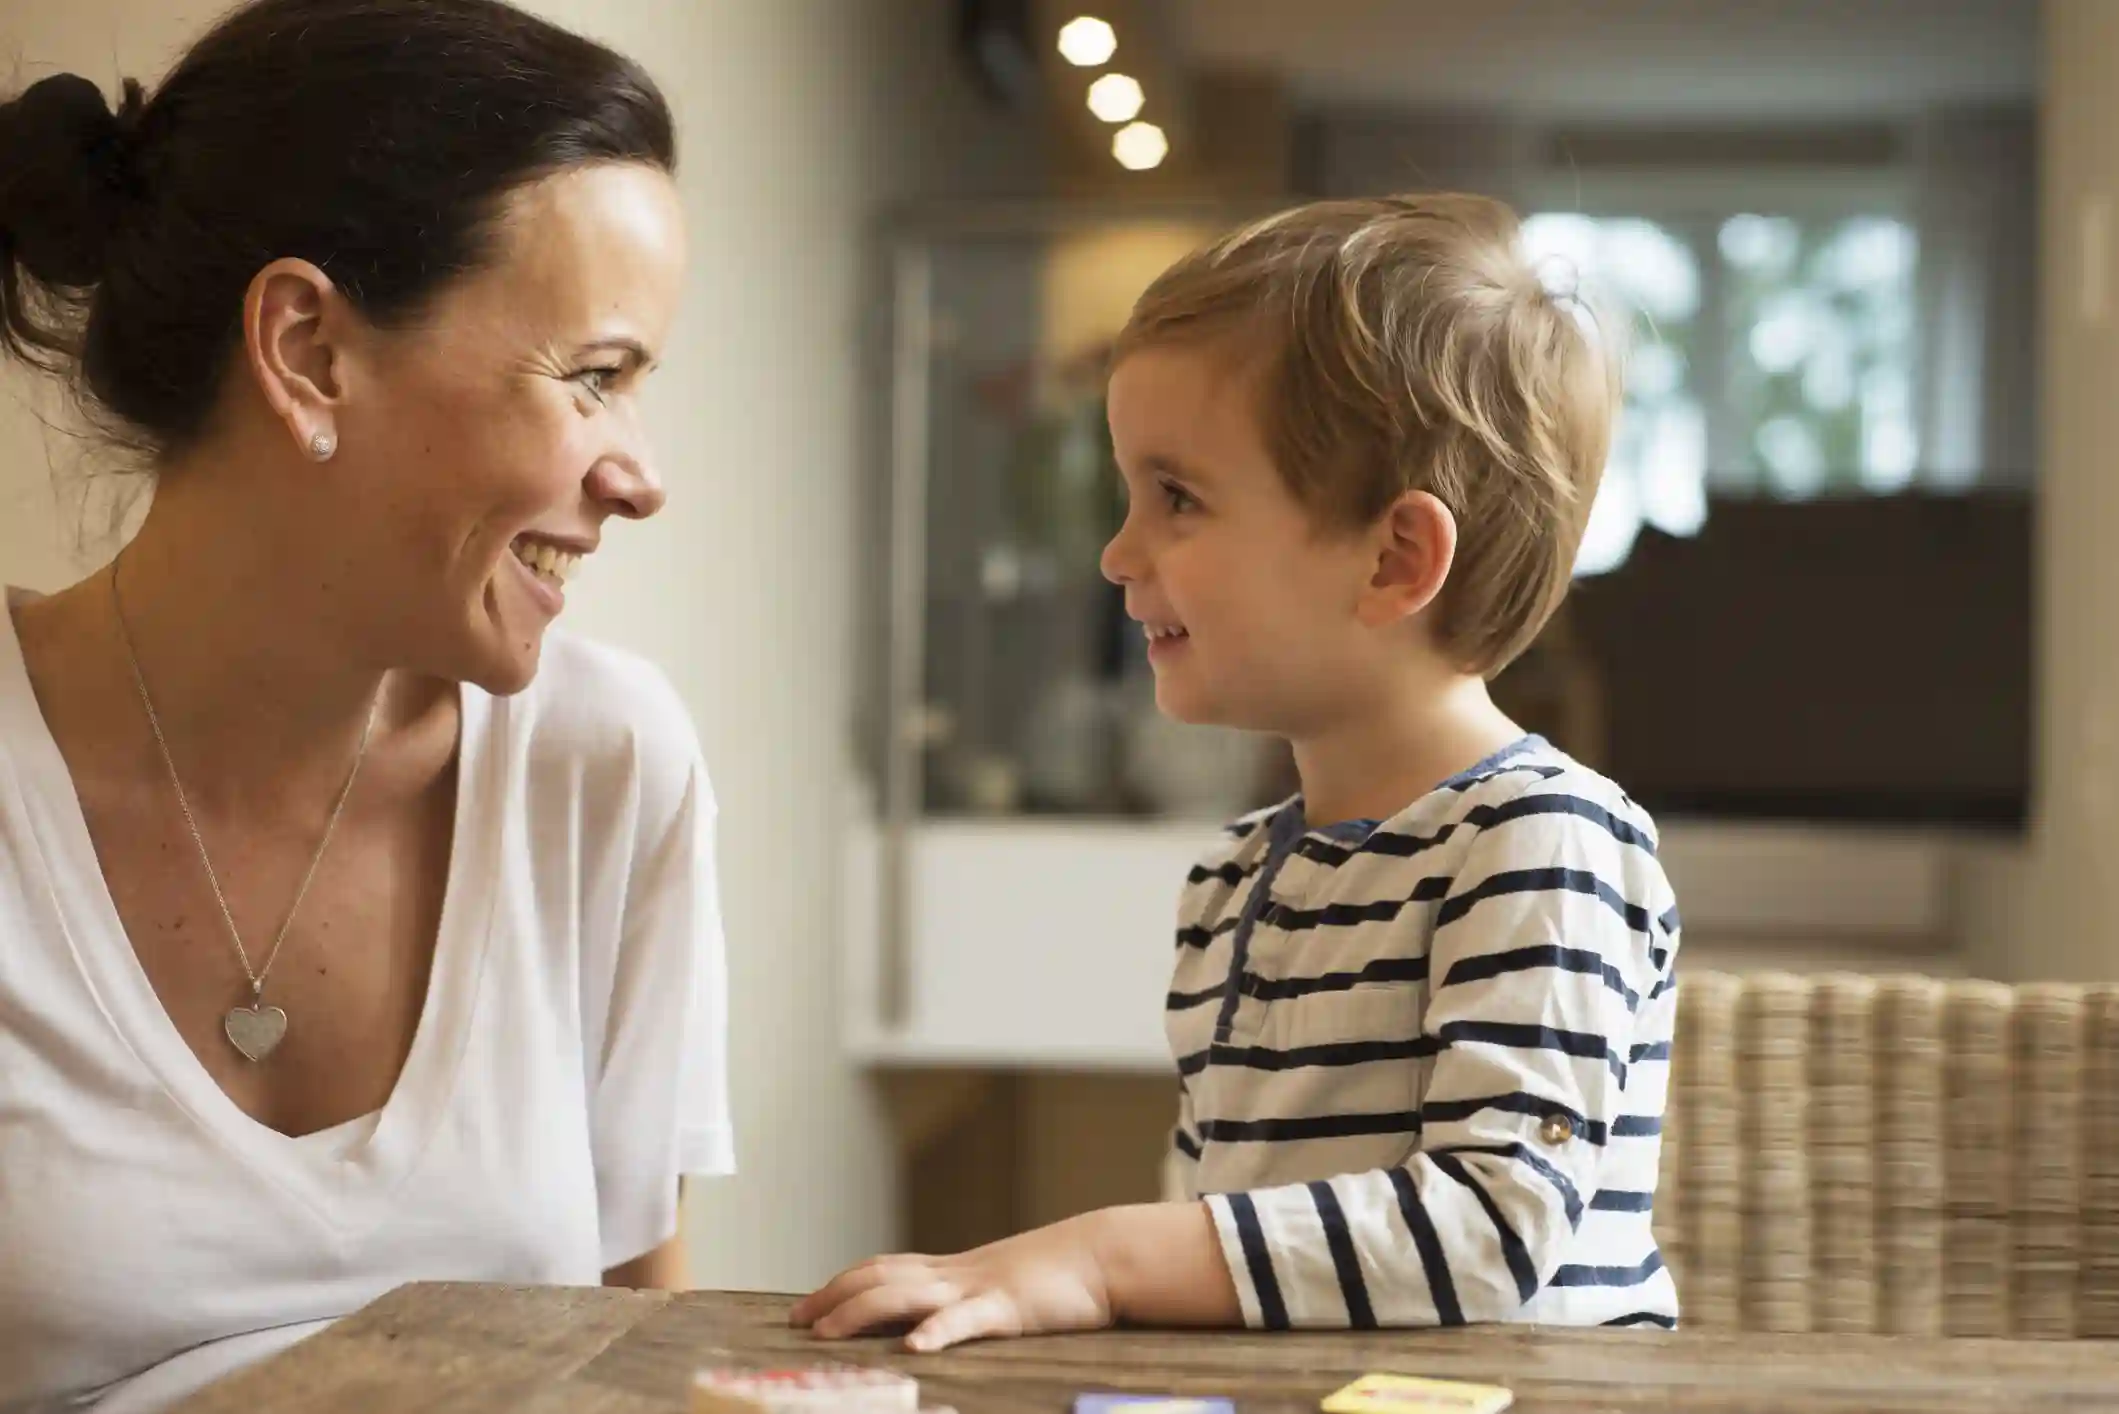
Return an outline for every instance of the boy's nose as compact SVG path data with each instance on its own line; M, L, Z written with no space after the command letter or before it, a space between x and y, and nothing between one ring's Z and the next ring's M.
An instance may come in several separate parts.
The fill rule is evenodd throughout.
M1105 546L1100 557L1100 570L1104 577L1113 584L1126 586L1138 579L1139 569L1126 524L1122 526Z

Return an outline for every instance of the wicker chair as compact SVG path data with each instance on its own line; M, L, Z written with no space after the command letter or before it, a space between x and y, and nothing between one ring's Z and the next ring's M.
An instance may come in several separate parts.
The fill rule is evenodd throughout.
M2047 1338L2119 1337L2119 986L2024 985L1928 978L1684 972L1655 1222L1691 1327Z

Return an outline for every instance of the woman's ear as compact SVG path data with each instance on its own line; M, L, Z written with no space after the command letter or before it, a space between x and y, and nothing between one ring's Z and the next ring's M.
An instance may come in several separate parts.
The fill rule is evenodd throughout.
M337 448L336 416L342 393L340 365L345 352L337 346L344 306L330 278L308 261L281 259L266 266L252 279L243 308L245 350L248 364L264 396L303 455L319 460L328 460Z
M1371 534L1375 557L1374 571L1360 599L1359 615L1363 623L1379 628L1420 614L1438 598L1452 567L1457 541L1457 524L1453 513L1434 494L1410 490L1399 497L1376 522Z

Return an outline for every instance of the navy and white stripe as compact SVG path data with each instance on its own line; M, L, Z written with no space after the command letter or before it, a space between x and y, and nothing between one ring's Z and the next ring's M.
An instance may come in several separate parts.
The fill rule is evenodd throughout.
M1391 819L1309 830L1299 800L1238 822L1187 878L1166 1020L1183 1096L1170 1159L1176 1188L1207 1196L1249 1323L1266 1328L1446 1325L1485 1321L1674 1326L1679 1303L1650 1229L1676 998L1671 980L1679 923L1650 820L1618 787L1533 736L1443 785Z

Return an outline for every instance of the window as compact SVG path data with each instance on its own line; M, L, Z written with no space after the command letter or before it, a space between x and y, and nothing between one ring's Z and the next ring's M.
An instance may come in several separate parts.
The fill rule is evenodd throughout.
M1644 524L1677 536L1696 535L1706 520L1709 494L1795 500L1835 494L1885 494L1911 486L1919 461L1915 345L1917 241L1910 223L1889 212L1855 210L1801 215L1734 210L1664 216L1544 211L1525 220L1524 245L1550 287L1563 292L1576 283L1631 319L1626 401L1603 486L1578 560L1578 574L1603 574L1623 563Z

